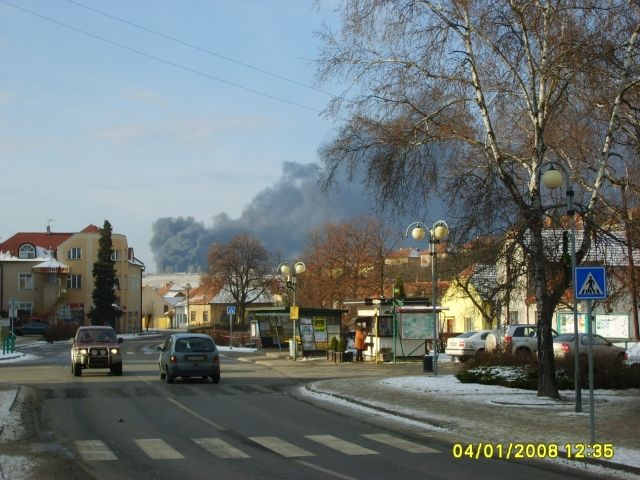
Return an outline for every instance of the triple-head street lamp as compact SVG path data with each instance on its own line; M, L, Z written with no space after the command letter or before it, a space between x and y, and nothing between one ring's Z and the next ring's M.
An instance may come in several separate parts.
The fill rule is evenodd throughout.
M539 176L545 166L549 168L541 175L541 180L545 187L553 190L565 183L567 202L567 214L570 220L571 236L571 259L572 279L571 283L573 287L572 298L573 319L575 339L574 349L575 353L574 358L575 408L575 412L582 412L580 380L579 351L579 338L576 287L576 269L575 222L574 191L569 181L569 176L565 167L560 163L553 161L547 161L539 165L537 169Z
M438 295L436 273L436 244L447 237L449 233L448 225L442 220L438 220L429 228L422 222L414 222L409 225L405 233L405 238L411 234L412 238L416 240L423 240L428 235L428 239L430 247L432 278L432 302L433 324L433 372L435 377L437 375L438 355L438 320L436 308Z
M295 362L297 359L297 344L296 319L298 318L297 311L298 310L292 307L296 307L296 287L297 275L304 273L306 270L306 266L303 262L298 261L291 267L286 263L280 263L277 268L278 273L279 273L287 278L286 288L292 291L292 305L290 309L290 316L293 321L293 333L292 342L293 348L292 357Z
M190 283L185 284L186 294L186 327L188 333L189 331L189 295L191 287Z

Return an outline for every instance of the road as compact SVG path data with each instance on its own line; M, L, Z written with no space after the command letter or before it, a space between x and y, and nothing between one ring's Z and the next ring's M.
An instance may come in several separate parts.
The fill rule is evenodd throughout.
M33 352L41 357L36 361L2 366L2 381L21 383L32 393L37 435L15 445L3 446L5 450L13 448L31 452L42 466L37 478L117 479L189 479L212 478L237 479L304 479L477 478L560 479L581 478L579 473L562 471L558 467L534 462L522 463L492 460L452 460L450 445L400 425L380 424L332 404L303 401L295 395L299 381L271 368L240 360L232 354L225 354L221 364L222 380L218 385L196 381L167 384L159 379L155 348L160 338L124 342L125 360L123 377L111 376L105 371L84 370L82 377L74 377L70 372L68 345L53 345Z

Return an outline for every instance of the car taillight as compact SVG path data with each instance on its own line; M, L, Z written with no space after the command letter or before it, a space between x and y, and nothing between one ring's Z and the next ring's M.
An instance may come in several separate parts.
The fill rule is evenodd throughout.
M511 343L512 339L512 336L505 336L504 339L504 343L507 344Z
M213 363L215 364L219 364L219 356L217 355L216 354L213 358Z
M458 344L460 346L458 347L463 347L465 346L465 342L464 340L460 340Z
M170 362L174 364L178 363L177 362L177 357L175 355L171 355L170 358Z
M562 343L561 346L561 350L566 353L568 353L570 350L570 345L566 343Z

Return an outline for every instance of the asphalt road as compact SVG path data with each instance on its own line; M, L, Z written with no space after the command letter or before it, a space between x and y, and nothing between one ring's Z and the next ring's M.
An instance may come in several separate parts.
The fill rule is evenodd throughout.
M167 384L159 379L155 348L160 339L125 341L124 373L122 377L109 375L106 370L84 370L82 377L74 377L70 370L68 345L53 345L33 352L41 357L36 361L2 366L2 381L13 382L26 386L32 397L33 435L22 442L3 447L29 451L39 462L38 478L149 479L192 479L209 478L242 479L401 479L426 478L430 479L477 478L559 479L582 478L580 473L563 471L542 463L524 463L490 460L453 460L450 446L402 425L379 424L376 419L363 417L335 405L300 400L295 394L299 381L271 368L240 360L226 353L221 364L222 379L219 385L197 380Z

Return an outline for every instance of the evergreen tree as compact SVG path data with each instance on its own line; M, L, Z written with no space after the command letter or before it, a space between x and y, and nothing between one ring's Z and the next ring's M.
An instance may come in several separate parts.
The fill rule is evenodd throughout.
M112 247L112 227L108 220L106 220L100 234L98 256L97 261L93 264L94 289L92 295L93 305L88 314L92 325L107 325L115 327L115 320L117 312L114 306L116 298L114 287L118 286L118 281L116 273L115 264L111 257Z

